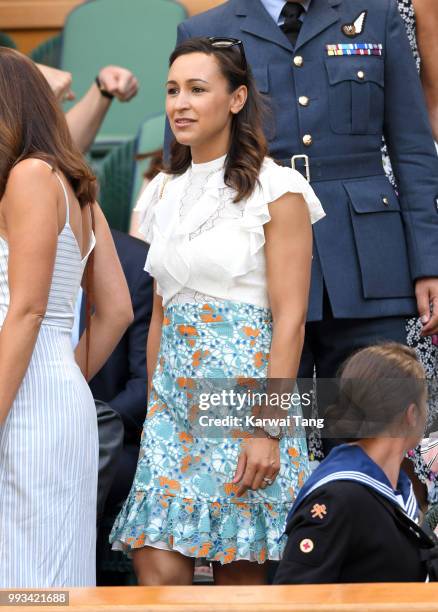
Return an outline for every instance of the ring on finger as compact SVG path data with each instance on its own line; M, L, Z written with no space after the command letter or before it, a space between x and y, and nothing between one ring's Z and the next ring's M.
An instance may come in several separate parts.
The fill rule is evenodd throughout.
M263 479L263 483L265 483L265 486L269 486L272 485L273 481L274 480L267 477L264 477Z

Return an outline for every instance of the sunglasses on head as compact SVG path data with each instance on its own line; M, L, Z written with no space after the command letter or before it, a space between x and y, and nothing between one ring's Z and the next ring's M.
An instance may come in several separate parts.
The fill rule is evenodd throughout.
M243 44L241 40L235 38L217 37L207 37L208 40L213 47L221 49L226 49L234 47L238 47L241 57L242 65L242 69L246 71L247 69L247 62L246 58Z

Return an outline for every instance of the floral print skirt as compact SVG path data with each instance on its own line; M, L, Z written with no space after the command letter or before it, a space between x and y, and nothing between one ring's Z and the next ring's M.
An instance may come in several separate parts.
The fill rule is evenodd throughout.
M227 563L238 560L247 560L262 563L267 559L280 560L286 541L284 532L287 515L300 488L309 474L309 468L305 435L296 428L293 437L284 437L280 443L281 470L273 484L264 489L249 490L241 497L236 496L238 485L232 483L244 438L232 433L219 437L195 436L190 424L199 411L199 405L191 401L200 379L235 378L247 380L266 377L272 334L271 310L244 303L222 301L199 304L189 303L172 305L165 309L160 349L151 389L147 415L144 425L136 475L129 495L113 527L110 537L114 549L126 551L147 546L177 551L186 556Z

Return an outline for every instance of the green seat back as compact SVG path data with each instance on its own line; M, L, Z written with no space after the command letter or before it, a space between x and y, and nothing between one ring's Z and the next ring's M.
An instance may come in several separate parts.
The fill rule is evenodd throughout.
M163 147L165 120L165 115L162 114L150 117L145 120L138 133L136 144L136 155L145 154L153 152ZM134 176L131 199L131 209L134 208L139 195L144 178L144 172L148 169L151 159L144 159L142 160L136 160L135 165Z
M130 206L130 197L134 174L135 140L133 139L118 144L112 147L110 153L106 155L102 163L95 168L100 187L98 198L108 222L111 227L127 233L129 228L131 211Z
M139 78L140 88L139 94L130 103L121 103L115 100L98 134L97 143L109 143L134 138L145 115L164 112L165 88L169 56L175 45L177 25L187 16L185 9L174 0L94 0L80 5L70 13L65 23L60 67L73 73L73 90L79 98L87 91L101 68L108 65L118 65L129 69ZM73 104L67 103L65 111Z
M30 55L31 58L34 62L42 64L55 68L59 68L60 62L61 47L62 41L62 36L59 34L47 40L42 43L33 50Z
M16 44L12 37L6 33L2 31L0 31L0 46L8 47L13 49L17 48Z

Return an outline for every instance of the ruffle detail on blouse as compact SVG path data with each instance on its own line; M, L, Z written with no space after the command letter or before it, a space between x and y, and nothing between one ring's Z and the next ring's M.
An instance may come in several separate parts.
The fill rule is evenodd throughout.
M300 173L290 168L280 167L271 158L266 158L261 169L258 183L252 195L241 205L231 203L236 192L225 185L222 169L214 171L207 177L200 196L187 213L180 218L181 199L188 186L190 171L174 178L161 173L153 179L141 196L136 209L141 212L140 230L151 245L145 267L146 271L159 281L156 292L163 297L165 305L180 290L187 288L214 295L218 284L203 282L201 287L198 278L192 278L191 262L193 257L192 240L196 240L197 234L211 231L211 248L203 254L206 268L221 278L220 286L226 290L233 280L257 269L264 264L257 254L265 244L264 225L270 221L269 204L287 193L301 193L307 204L311 222L315 222L325 215L321 205L312 188ZM215 218L221 216L225 201L229 207L224 216L224 227L219 235L214 228ZM236 217L231 224L225 222L234 215L229 209L236 205ZM229 249L225 248L227 243L233 246Z
M293 193L302 194L306 202L309 212L310 220L312 224L324 217L325 213L318 198L309 184L300 173L290 168L278 166L272 159L266 158L259 177L259 183L246 203L242 220L242 226L249 234L249 257L246 262L242 261L238 269L230 269L231 276L234 277L242 275L253 270L256 264L253 257L265 245L265 235L263 226L271 220L268 205L287 193Z
M186 499L156 491L132 491L129 496L113 527L110 537L114 550L121 550L127 554L132 550L148 545L167 550L175 550L189 557L218 561L223 564L238 560L247 560L262 563L269 559L280 560L286 543L285 524L292 502L267 503L261 502L233 502L229 500L219 500L215 501Z
M280 166L271 159L266 157L259 178L262 191L262 199L267 204L273 202L287 193L291 193L302 194L309 210L310 221L313 224L325 216L325 213L321 204L313 189L306 179L297 171L291 168Z

